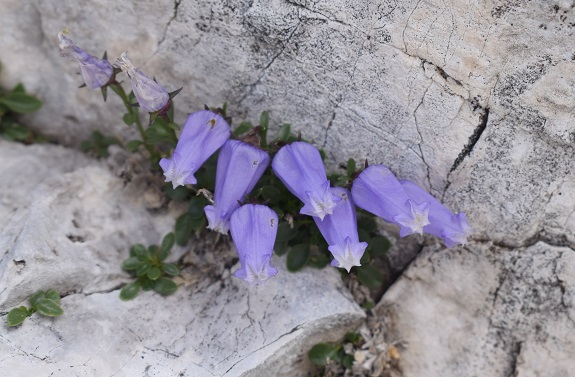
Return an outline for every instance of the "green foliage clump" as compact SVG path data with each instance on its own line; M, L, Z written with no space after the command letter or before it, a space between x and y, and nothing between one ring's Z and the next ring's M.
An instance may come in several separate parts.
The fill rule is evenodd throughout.
M341 364L346 369L351 369L355 360L353 354L347 354L344 350L343 343L350 343L356 346L362 342L362 338L359 334L352 332L346 334L342 342L334 345L325 343L320 343L313 346L308 353L308 357L310 360L319 370L316 375L324 375L323 371L326 365L333 363Z
M146 291L153 290L162 295L169 295L173 293L177 290L177 284L171 279L180 274L180 269L177 264L164 262L169 255L171 250L175 243L176 239L174 233L169 233L164 237L160 246L152 245L147 248L140 244L133 245L130 251L130 257L122 263L122 268L137 280L128 284L121 289L120 298L125 301L133 299L139 294L140 290Z
M8 313L7 318L8 326L17 326L24 322L26 318L37 312L44 316L55 317L63 314L63 310L60 306L60 294L54 290L49 290L47 291L39 291L37 292L29 298L30 308L23 306L13 309Z
M11 90L6 90L0 87L0 136L7 140L20 142L28 144L47 141L46 139L20 124L17 119L17 115L31 113L36 111L42 106L42 102L36 97L26 93L23 84L18 84Z

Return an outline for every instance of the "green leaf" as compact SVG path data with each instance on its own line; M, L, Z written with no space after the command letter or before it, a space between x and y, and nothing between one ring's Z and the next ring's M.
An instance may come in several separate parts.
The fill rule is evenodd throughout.
M176 276L180 273L180 269L179 268L176 264L172 263L162 263L162 268L165 274L172 276Z
M167 144L171 146L175 146L177 142L177 138L174 130L168 126L162 118L157 117L153 124L148 128L144 131L146 138L147 142L154 145L161 144Z
M345 354L342 359L341 364L347 369L351 369L355 360L354 356L350 354Z
M155 282L147 278L147 276L145 276L138 279L143 291L148 291L153 290Z
M57 303L59 303L61 298L60 295L57 291L53 290L50 290L46 292L45 298L49 299Z
M24 321L28 315L28 313L25 307L21 307L17 308L11 309L7 316L7 322L8 326L17 326L24 322Z
M267 111L263 111L260 117L259 124L265 131L267 131L269 127L269 112Z
M360 263L362 266L367 264L372 260L370 252L367 250L366 249L360 260Z
M26 91L24 85L22 83L18 83L12 90L11 92L14 93L25 93Z
M58 303L52 300L46 298L41 300L36 303L36 308L39 313L43 315L52 317L59 316L63 314L63 310Z
M289 124L283 124L280 128L278 132L278 139L282 141L287 141L290 135L291 131L291 125Z
M143 142L139 140L131 140L126 144L126 148L128 151L133 153L137 151L139 147L143 144Z
M35 307L38 301L45 299L46 295L47 294L43 291L39 291L34 294L28 299L29 302L32 307Z
M290 226L287 222L280 222L278 226L278 231L276 237L276 243L281 243L286 242L292 239L297 235L298 231L296 227L292 228Z
M363 229L368 232L376 232L377 230L377 223L374 216L370 215L362 214L364 215L358 216L358 228ZM358 215L360 214L359 212Z
M13 124L0 131L3 137L9 140L23 142L30 140L33 136L32 132L19 124L13 123Z
M308 353L308 356L311 362L319 366L325 366L328 358L331 360L335 360L338 349L338 347L323 343L319 343L313 347Z
M209 204L208 203L207 199L203 197L193 197L192 199L191 197L189 204L188 211L192 218L197 219L202 218L204 215L204 207Z
M169 232L171 233L166 234L163 239L162 241L161 250L164 252L169 252L173 247L175 243L175 235L173 232ZM161 260L162 260L166 258L161 258Z
M347 174L348 178L351 177L356 170L356 163L354 159L350 158L347 163Z
M307 262L310 256L309 244L302 243L292 247L288 250L287 259L286 263L288 271L293 272L297 271L303 267Z
M360 306L366 310L369 310L375 307L375 303L369 300L365 300Z
M179 217L176 221L175 230L175 237L177 245L183 246L187 243L192 233L193 229L193 225L194 217L189 213L185 213Z
M362 339L361 335L357 333L353 332L349 332L345 334L344 340L347 342L353 343L354 344L358 344Z
M175 131L179 131L180 130L180 126L177 124L173 122L169 122L167 125L167 126Z
M139 266L141 262L140 258L133 256L135 257L130 257L121 263L121 268L127 271L134 270L136 270Z
M374 237L370 239L369 238L367 250L371 253L376 256L382 256L389 250L391 246L391 242L385 237L381 236L377 236L379 237Z
M120 295L120 299L124 301L126 301L131 300L137 296L141 288L141 285L137 281L128 284L121 289Z
M160 268L156 267L151 267L147 272L147 277L151 280L156 280L161 276L161 272Z
M151 266L149 261L143 261L141 260L135 270L137 276L142 276L146 275L148 271L152 266Z
M14 112L19 113L29 113L33 112L37 110L42 106L42 102L37 98L33 96L20 92L11 92L0 98L0 102Z
M135 123L135 118L132 112L131 112L124 114L122 118L125 124L129 126Z
M288 243L286 242L282 242L278 243L276 239L276 242L274 246L274 252L279 256L284 255L288 250Z
M174 281L168 278L164 277L159 277L161 278L157 279L154 285L154 290L160 294L163 295L168 295L173 293L177 290L177 286Z
M308 265L314 268L318 268L319 269L323 268L329 264L332 258L324 254L317 254L319 255L314 255L310 256L310 258L308 262Z
M150 257L149 252L142 244L136 244L131 247L130 254L130 256L134 256L139 258L140 259L147 259Z
M356 267L358 281L369 288L376 289L380 287L383 283L383 273L379 269L374 266L370 265L364 265L366 266Z
M178 186L178 187L174 189L171 183L166 184L166 185L164 190L167 196L171 199L175 201L182 201L184 200L190 195L191 191L187 188L184 186Z
M233 132L233 133L235 136L239 136L249 131L253 128L253 125L251 123L247 122L242 122Z
M273 186L268 185L261 188L261 195L264 199L269 201L271 203L278 203L281 199L281 191L277 188Z

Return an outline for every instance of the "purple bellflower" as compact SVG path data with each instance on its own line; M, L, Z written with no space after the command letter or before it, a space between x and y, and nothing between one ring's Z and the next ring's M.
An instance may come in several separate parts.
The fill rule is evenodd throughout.
M273 171L288 189L293 194L301 200L304 204L300 211L301 214L317 217L323 220L326 215L332 214L334 208L341 198L330 191L330 183L326 176L324 165L319 152L315 147L308 143L304 142L295 142L281 148L273 159L272 164Z
M465 245L467 242L467 238L471 233L471 228L468 223L464 213L455 214L449 210L435 198L430 194L411 181L400 181L403 187L412 199L417 202L430 202L428 215L430 223L423 228L425 232L442 238L448 248L452 247L459 244Z
M58 33L59 45L59 49L62 56L74 58L80 63L80 70L83 81L90 88L95 89L103 87L109 82L113 75L113 67L106 59L99 59L91 55L82 49L76 46L72 39L69 38L70 32L67 28Z
M346 269L348 273L353 266L361 266L360 261L367 246L367 242L359 242L355 207L347 190L339 187L333 187L331 190L332 194L339 196L342 200L334 207L332 215L326 215L323 221L314 216L314 220L319 229L329 246L328 249L335 258L331 263L332 266Z
M239 206L238 201L241 201L245 195L251 192L269 164L269 155L265 152L251 145L241 141L235 140L228 140L224 145L221 150L218 157L214 198L214 205L209 205L204 208L205 213L208 220L208 228L227 235L230 224L230 218L232 214Z
M132 62L128 59L127 52L124 52L116 62L116 64L121 70L127 74L131 81L134 94L140 106L149 113L153 113L162 110L168 103L170 99L169 93L161 86L156 82L148 77L139 69L134 66Z
M416 233L422 234L425 226L429 224L428 215L430 205L429 201L420 201L412 199L395 176L388 168L383 165L374 165L365 169L355 180L351 189L351 193L353 200L357 206L370 212L380 217L389 222L396 224L400 226L400 237L404 237L411 234Z
M266 206L262 205L247 204L242 206L233 212L230 221L230 227L232 238L238 252L241 268L234 273L235 276L246 281L252 285L262 283L272 276L276 275L278 271L270 263L278 227L278 218L275 212Z
M166 178L165 182L172 182L174 188L186 184L197 184L194 174L209 157L226 142L230 135L230 127L221 115L208 110L203 110L189 115L187 119L175 149L171 158L162 158L159 163L164 172Z

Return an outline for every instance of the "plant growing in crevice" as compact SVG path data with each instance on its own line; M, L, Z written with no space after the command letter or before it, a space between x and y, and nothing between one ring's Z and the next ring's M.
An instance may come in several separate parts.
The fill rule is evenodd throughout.
M308 352L308 358L317 368L313 376L324 376L326 367L331 367L331 369L345 369L350 370L355 360L354 356L350 353L346 352L346 343L355 346L359 345L364 341L358 333L350 332L345 335L343 340L339 343L333 344L323 343L319 343L313 346Z
M49 290L47 291L39 291L34 294L28 299L30 307L22 306L12 309L7 316L7 322L8 326L17 326L23 323L26 318L37 312L43 316L54 317L62 315L64 312L60 305L60 294L54 290Z
M31 113L37 111L42 106L42 102L36 97L27 93L22 83L16 85L12 90L6 90L0 87L0 136L7 140L21 142L27 144L43 142L47 139L19 123L18 119L18 115ZM0 74L2 69L0 64Z
M165 262L169 255L171 250L175 243L175 237L174 233L169 233L164 237L160 246L156 245L152 245L147 248L140 244L133 245L130 251L130 256L122 264L122 268L128 272L136 280L122 287L119 297L123 300L130 300L136 297L141 290L146 291L153 290L162 295L169 295L173 293L177 290L177 286L172 278L180 274L180 269L177 264Z

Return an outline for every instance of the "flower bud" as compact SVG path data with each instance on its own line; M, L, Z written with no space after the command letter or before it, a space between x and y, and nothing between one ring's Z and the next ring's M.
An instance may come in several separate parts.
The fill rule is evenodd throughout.
M58 35L60 52L62 56L74 58L80 63L80 72L85 85L93 89L101 88L109 82L113 75L113 67L106 59L99 59L91 55L82 49L76 46L72 40L68 37L71 32L67 29L63 29Z
M323 221L314 216L314 220L319 229L329 246L328 249L335 258L331 263L332 266L346 269L348 273L353 266L361 266L360 261L368 244L365 242L359 242L357 227L357 220L355 207L347 190L339 187L333 187L331 190L332 194L339 196L342 200L334 207L332 215L326 215Z
M173 154L170 158L162 158L159 163L164 172L166 178L165 182L172 182L174 188L186 184L197 184L194 174L212 154L224 144L230 135L230 127L221 115L208 110L203 110L189 115L187 119Z
M284 146L277 153L272 162L273 171L288 189L293 194L301 200L304 204L300 211L301 214L317 217L322 220L326 215L331 214L334 208L341 198L332 194L330 190L330 183L327 179L324 166L319 151L315 147L308 143L304 142L296 142Z
M230 218L235 209L239 207L238 201L241 201L245 195L251 192L269 164L269 155L265 152L249 144L236 140L228 140L222 148L218 156L214 197L214 205L209 205L204 208L205 213L209 223L208 228L227 235L230 224Z
M400 183L414 201L421 202L426 202L430 203L428 216L430 224L426 225L423 229L425 232L442 238L448 248L452 247L459 244L466 245L468 236L471 234L471 228L468 223L464 213L455 214L448 209L430 194L411 181L404 180Z
M262 205L247 204L242 206L233 212L230 222L230 227L232 238L238 252L241 268L233 274L235 276L246 281L252 285L264 282L279 272L270 263L278 227L278 218L275 212L266 206Z
M131 81L134 94L140 106L149 113L153 113L162 110L167 104L170 99L170 97L167 91L155 81L147 77L140 69L136 68L128 58L127 52L124 52L116 62L116 64L121 70L127 74Z
M365 169L354 181L351 192L353 200L357 206L382 218L386 221L393 223L400 226L400 237L404 237L411 234L416 233L422 234L425 226L429 224L428 215L430 202L426 201L420 201L412 199L395 176L388 168L383 165L372 165Z

